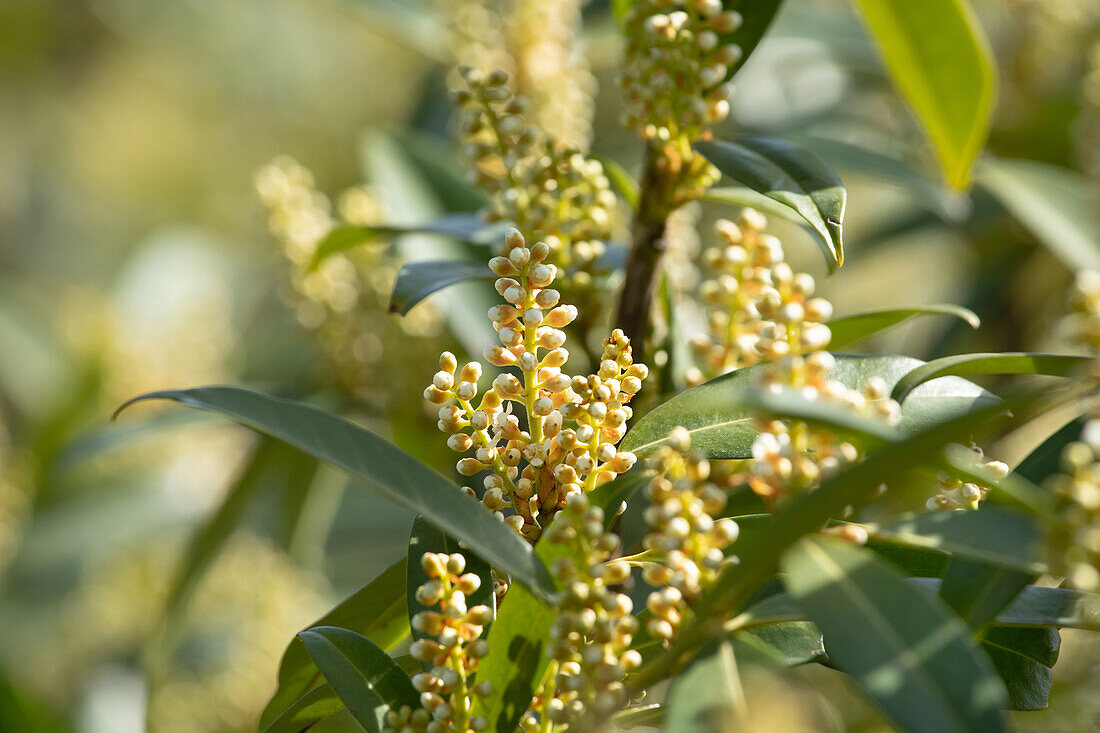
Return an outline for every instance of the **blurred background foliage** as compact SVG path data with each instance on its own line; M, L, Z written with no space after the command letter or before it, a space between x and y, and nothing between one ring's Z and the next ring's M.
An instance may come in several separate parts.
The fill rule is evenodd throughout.
M484 285L471 283L434 296L402 319L385 311L401 259L482 258L483 250L423 234L360 247L309 271L313 246L334 223L414 222L478 208L484 199L464 181L445 80L457 61L510 70L543 129L634 171L641 145L617 125L622 101L611 79L621 52L608 4L527 0L161 0L9 0L0 6L0 620L0 731L249 731L274 685L278 657L295 632L402 554L412 518L306 458L204 417L143 406L116 426L108 418L121 401L147 390L242 382L339 409L446 472L449 461L420 397L440 348L476 350ZM971 193L947 192L913 118L891 88L858 19L843 0L791 0L739 78L728 127L797 139L838 169L849 189L847 266L821 285L841 316L870 308L952 302L971 307L985 322L978 333L943 319L923 319L865 346L926 358L964 351L1065 350L1055 324L1073 270L1100 263L1096 190L1100 174L1100 4L1093 0L986 0L975 4L998 57L1000 88L988 153L1033 162L981 165ZM751 678L753 694L778 702L766 724L788 730L881 730L885 724L833 674L805 668L786 678ZM1066 632L1051 713L1016 714L1021 730L1085 730L1100 717L1098 650ZM719 205L681 213L668 280L683 295L697 283L698 229L705 243ZM789 222L777 222L797 268L825 274L811 238ZM1055 197L1072 188L1070 225L1045 210L1042 192ZM1037 441L1027 437L1002 447L1010 461Z

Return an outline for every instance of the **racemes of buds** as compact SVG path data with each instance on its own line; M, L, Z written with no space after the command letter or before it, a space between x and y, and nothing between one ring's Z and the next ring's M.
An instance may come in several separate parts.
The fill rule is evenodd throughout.
M1048 479L1046 487L1056 496L1059 503L1059 520L1050 532L1048 547L1051 573L1064 577L1068 586L1082 590L1093 592L1100 590L1100 419L1094 418L1086 422L1079 440L1071 443L1064 448L1061 458L1061 472Z
M617 202L601 163L585 156L579 149L562 144L526 121L527 101L513 95L506 85L507 75L499 71L486 74L464 66L460 71L464 86L453 94L461 111L460 125L466 157L473 163L473 180L493 197L486 217L491 221L506 221L548 246L544 261L559 268L559 286L568 290L592 285L592 275L610 237Z
M720 517L726 505L726 493L710 480L710 464L705 458L690 451L690 435L684 427L676 427L650 462L657 472L648 489L651 504L645 511L644 517L650 529L643 543L656 562L645 567L643 578L649 585L659 588L648 595L647 608L652 613L645 627L652 637L666 642L675 636L682 622L685 609L696 603L705 589L712 585L722 568L736 559L726 556L726 549L738 538L739 528L733 519Z
M549 630L551 641L546 650L552 661L547 686L520 723L524 731L548 730L541 723L567 725L591 709L603 719L624 706L629 698L622 679L641 664L641 655L630 646L638 627L630 597L613 589L628 579L631 568L625 560L611 559L620 545L618 536L605 531L605 516L601 509L590 506L587 496L573 493L546 532L546 540L562 550L550 568L560 588L558 614Z
M440 358L440 368L425 392L426 399L440 406L438 428L449 435L448 446L466 456L457 462L457 471L466 477L485 472L483 502L489 509L501 513L512 510L506 521L533 543L570 494L587 492L633 467L635 455L616 448L633 413L628 403L640 389L649 369L633 362L629 340L617 329L606 339L597 374L569 377L563 370L568 358L564 328L578 316L576 307L560 304L560 293L552 287L558 267L546 262L550 247L541 241L529 247L519 231L512 228L506 236L506 254L492 259L489 266L499 276L495 288L506 302L491 308L488 315L501 343L486 350L485 360L501 370L475 405L482 373L481 363L469 362L459 371L456 358L448 352ZM522 426L514 410L521 409L526 413L526 427Z
M937 475L938 493L927 500L926 507L930 510L978 509L982 501L991 490L988 486L977 482L961 480L941 470ZM990 481L995 481L1008 475L1009 467L1003 462L986 459L981 448L974 444L967 446L959 444L950 444L945 449L949 462L966 468L968 472L980 476L987 473Z
M420 695L420 707L416 709L405 706L386 714L384 732L389 733L410 730L432 733L483 731L489 725L483 716L471 717L474 696L487 696L492 690L490 682L478 683L473 679L479 663L488 653L488 643L481 638L486 625L492 620L492 609L482 605L468 607L466 599L480 588L481 580L476 573L467 573L464 555L428 552L421 557L422 568L428 580L416 590L416 599L429 609L415 614L411 620L412 627L421 636L410 645L409 654L415 659L431 666L431 671L413 675L412 684Z

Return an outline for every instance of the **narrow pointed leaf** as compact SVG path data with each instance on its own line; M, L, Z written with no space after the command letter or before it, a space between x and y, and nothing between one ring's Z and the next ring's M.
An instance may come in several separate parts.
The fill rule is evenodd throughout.
M1014 470L1015 473L1041 487L1051 475L1062 472L1062 453L1068 444L1080 439L1087 417L1079 417L1062 427L1026 456Z
M472 280L494 280L496 277L483 262L455 261L425 261L405 263L399 270L390 299L389 309L391 313L399 313L404 316L416 305L432 294L451 285Z
M891 396L899 402L905 401L910 392L930 380L946 376L986 374L1021 374L1059 376L1065 377L1084 370L1091 361L1090 357L1015 352L1011 353L979 353L956 355L935 360L917 367L900 379L894 386Z
M751 188L744 186L724 186L711 188L701 197L701 201L723 204L745 208L753 208L766 215L779 218L807 228L812 232L809 223L793 208Z
M671 687L664 724L667 731L695 731L699 733L720 733L741 728L746 712L746 704L732 644L723 640L711 654L697 658L686 671L679 676Z
M731 141L705 141L696 144L697 149L723 173L772 199L795 210L816 232L830 271L843 264L842 226L846 200L846 190L837 175L809 151L783 140L747 135L738 137Z
M703 452L710 458L751 458L751 445L757 434L754 422L756 414L747 401L756 393L755 380L760 367L749 367L722 376L683 392L644 415L624 437L622 448L644 456L664 444L672 428L679 426L686 428L692 436L692 447ZM958 378L950 378L923 385L903 406L900 430L911 433L938 422L998 402L995 396L972 383ZM836 355L836 368L830 375L851 388L858 388L871 376L883 377L889 389L903 376L922 364L919 360L901 356L868 356ZM843 418L844 411L833 408L838 420Z
M830 538L806 537L785 554L783 564L789 593L824 633L825 646L832 664L854 677L864 691L904 730L932 733L1006 730L1004 687L987 658L977 652L968 628L941 603L915 590L898 573L866 551Z
M736 31L720 35L720 44L735 44L742 51L739 60L728 66L726 80L731 79L745 63L756 48L771 25L783 0L755 0L751 3L738 2L737 0L723 0L724 9L739 12L742 21Z
M408 635L409 629L405 599L405 560L401 559L369 583L305 629L321 626L345 628L357 632L387 652ZM260 725L265 726L282 716L308 692L321 682L321 673L308 654L300 638L296 636L290 643L284 653L278 670L278 688L260 716Z
M777 665L790 667L815 662L824 662L827 658L822 642L821 632L812 623L797 621L757 627L741 631L733 637L735 649L743 659L754 654L760 659Z
M891 329L915 317L923 315L947 315L959 318L975 329L979 328L980 321L976 314L964 307L948 304L940 304L910 308L881 310L833 319L827 323L831 331L830 348L836 350L842 350L873 336Z
M1100 206L1100 189L1095 181L1076 171L1030 160L990 159L982 162L977 172L977 181L995 196L1006 209L1030 231L1032 235L1071 270L1091 269L1100 271L1100 218L1096 215Z
M419 602L416 596L418 588L429 580L423 569L421 559L425 553L462 554L466 560L465 572L477 575L481 581L480 588L466 597L468 607L484 605L496 612L496 598L490 566L468 549L461 547L459 542L441 532L421 516L414 519L410 536L407 563L406 600L410 622L416 614L430 609ZM413 638L420 639L429 636L412 628ZM424 662L425 669L430 671L430 663Z
M472 244L489 245L502 234L502 227L486 223L477 213L456 213L442 216L432 221L421 224L343 225L332 229L318 245L311 260L311 267L315 268L328 257L364 244L379 243L393 237L411 234L428 234L444 236Z
M247 426L286 442L361 479L394 502L424 516L443 531L465 542L488 562L510 574L514 581L527 585L539 596L548 597L554 587L546 569L519 535L497 520L476 500L463 493L444 477L378 436L344 418L303 403L271 397L238 387L207 387L188 390L156 392L136 398L119 410L139 400L170 399L190 406L219 412Z
M263 733L302 733L345 708L344 704L329 684L323 684L315 688L295 702L269 724L261 729Z
M346 629L331 627L317 627L299 634L309 654L330 685L357 721L373 733L379 733L383 727L385 712L406 705L414 707L419 704L419 696L408 677L387 654L362 636Z
M939 595L971 629L979 630L995 620L996 616L1026 587L1037 579L1039 573L1017 570L1004 565L978 561L958 556L951 559L945 571Z
M994 665L1005 684L1008 695L1008 710L1031 711L1045 709L1048 705L1052 682L1052 667L1056 663L1060 647L1060 632L1054 628L1027 629L998 627L993 629L983 638L981 646Z
M988 42L974 13L966 0L854 0L875 39L887 70L898 90L914 110L932 144L947 182L955 188L965 188L970 182L970 169L982 148L988 135L996 83L996 68Z

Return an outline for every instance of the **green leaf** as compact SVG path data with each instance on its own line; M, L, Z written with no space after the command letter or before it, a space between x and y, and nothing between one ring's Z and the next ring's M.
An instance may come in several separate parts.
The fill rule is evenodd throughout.
M169 399L194 407L216 411L254 429L283 441L364 481L396 503L421 514L442 530L466 543L490 563L511 575L514 581L525 584L541 597L549 597L555 588L547 570L535 557L529 545L507 526L497 520L475 499L466 495L447 479L378 436L344 418L303 403L271 397L237 387L206 387L188 390L155 392L138 397L121 407L120 411L134 402L152 399Z
M404 705L416 708L419 704L419 696L408 677L385 652L363 637L349 630L335 627L316 627L299 634L309 654L328 682L357 721L373 733L381 733L386 712Z
M1040 486L1052 475L1062 472L1062 453L1069 443L1079 440L1085 424L1089 418L1084 416L1076 419L1062 427L1026 456L1014 470L1016 474Z
M732 644L723 640L712 653L699 656L676 680L670 690L664 726L668 731L692 731L700 733L712 732L717 733L739 729L745 720L746 704Z
M666 708L658 702L631 707L612 715L612 721L617 728L629 730L636 726L662 727Z
M786 141L744 134L731 141L704 141L696 144L697 149L723 173L753 189L795 210L816 231L830 271L843 264L842 224L846 200L846 191L840 179L811 152Z
M459 542L440 531L420 515L413 522L409 543L407 563L406 600L410 622L413 616L422 611L430 609L417 601L416 594L419 587L429 580L423 569L421 559L426 552L450 554L460 553L466 560L466 573L474 573L482 580L478 590L467 597L467 606L485 605L496 612L496 598L490 566L468 549L461 547ZM412 628L412 636L418 640L429 636ZM425 670L430 670L432 664L424 662Z
M971 167L981 150L988 135L996 83L996 68L988 43L973 11L965 0L854 0L875 39L888 72L898 90L911 106L925 129L948 183L961 190L969 184Z
M939 602L912 588L898 573L867 551L828 537L806 537L785 554L782 564L789 593L823 632L831 664L853 676L865 692L904 730L933 733L1006 730L1005 690L987 658L977 653L967 627Z
M783 0L755 0L749 4L735 0L723 0L723 6L728 10L740 12L742 22L735 32L720 35L720 42L724 44L735 43L741 50L741 56L738 62L729 65L725 80L732 78L748 59L760 42L773 21Z
M979 328L980 322L978 316L968 309L960 306L948 304L940 304L910 308L880 310L834 319L828 322L831 333L830 349L837 350L845 349L870 337L891 329L915 317L922 315L947 315L959 318L975 329Z
M457 261L425 261L405 263L399 270L390 299L389 312L406 315L413 307L432 294L448 286L471 280L493 280L497 278L485 264L459 260Z
M754 366L732 372L681 393L644 415L624 437L621 448L643 456L663 445L673 427L682 426L691 433L693 449L701 451L710 458L751 458L751 445L757 434L754 422L755 412L747 407L749 399L760 399L755 394L755 380L761 366ZM901 430L911 433L938 422L997 402L997 398L976 385L961 379L950 378L924 385L903 405ZM889 387L923 362L904 356L868 356L836 355L836 367L830 376L853 388L858 388L872 376L881 376ZM847 411L834 408L832 412L841 420Z
M1100 202L1100 192L1095 181L1078 172L1032 160L987 159L977 168L977 180L1054 255L1072 270L1092 269L1100 271L1100 218L1096 215Z
M1041 547L1039 528L1031 518L1017 513L988 507L977 511L937 512L923 512L893 519L878 525L869 525L868 530L880 541L891 541L906 545L946 551L957 557L993 564L1026 572L1042 572L1046 567L1039 562Z
M1028 628L1058 627L1100 630L1100 596L1075 590L1030 585L1023 589L1009 605L997 615L995 622L997 626ZM806 620L808 614L786 593L776 593L757 602L743 613L746 628L776 623ZM928 598L936 598L943 583L939 578L914 577L905 579L907 583Z
M314 269L330 256L369 243L377 243L394 237L412 234L427 234L444 236L475 245L490 245L503 235L504 228L499 225L486 223L478 214L462 212L444 215L432 221L421 224L343 225L333 228L316 247L309 267Z
M633 211L637 209L640 195L639 186L635 178L618 162L608 157L590 154L589 157L597 161L602 165L604 173L613 187Z
M700 199L704 201L754 209L769 216L777 217L801 226L809 228L809 224L795 209L764 194L743 186L726 186L710 188Z
M1038 573L1018 570L1003 565L972 560L959 556L951 559L944 573L939 595L971 629L982 629L989 623L1026 587L1038 577Z
M382 649L389 650L408 635L409 629L405 600L406 564L404 557L365 586L342 602L327 614L307 627L341 627L357 632ZM278 670L278 688L260 716L261 727L271 724L288 710L321 680L320 672L309 656L300 638L295 636L284 653Z
M1052 668L1057 660L1060 647L1060 634L1058 630L1050 628L1037 629L993 628L984 638L981 645L1005 684L1008 695L1008 706L1009 710L1030 711L1045 709L1048 705L1052 682Z
M755 627L740 631L733 636L735 648L742 658L746 658L752 653L771 663L787 667L816 662L824 662L827 658L822 642L821 632L812 623L797 621Z
M315 688L295 702L269 724L262 728L263 733L303 733L346 707L329 684L323 684Z
M956 355L934 360L917 367L898 380L892 391L891 397L899 402L904 402L910 392L924 383L939 377L981 374L1022 374L1060 376L1066 377L1086 368L1092 362L1091 357L1015 352L1011 353L979 353Z

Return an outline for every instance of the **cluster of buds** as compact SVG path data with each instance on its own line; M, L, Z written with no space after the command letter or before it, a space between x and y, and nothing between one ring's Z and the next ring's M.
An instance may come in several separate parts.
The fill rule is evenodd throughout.
M937 475L938 493L926 502L928 510L978 509L981 503L990 491L989 487L980 483L969 481L963 481L941 470ZM987 474L993 479L1003 478L1009 474L1009 467L1003 462L986 459L981 448L974 444L967 446L959 444L950 444L945 448L949 462L967 468L969 473L978 475Z
M710 480L710 464L705 458L690 452L690 434L681 426L671 432L667 441L653 460L658 473L648 488L651 505L645 510L645 519L651 530L644 540L644 547L657 561L645 568L642 579L657 589L648 596L647 607L652 614L645 626L651 637L665 641L673 638L681 625L683 609L698 601L703 591L712 584L723 567L734 559L726 557L725 549L738 538L739 529L734 519L719 518L726 505L726 493Z
M729 115L731 87L725 81L742 56L742 48L729 41L729 36L742 25L740 13L724 10L722 0L642 0L632 3L623 21L627 44L624 68L616 80L625 93L628 107L622 119L624 126L635 129L660 152L657 163L673 176L684 176L678 186L700 192L716 180L715 170L690 147L696 141L709 135L708 126L721 122Z
M366 225L379 223L385 214L374 191L365 186L351 187L338 197L335 213L329 197L316 189L311 171L285 155L258 170L254 182L261 201L268 209L268 226L290 266L288 291L283 296L298 322L313 333L326 353L337 381L348 390L365 397L373 384L366 367L382 360L389 338L399 338L407 346L407 336L429 336L438 333L438 317L430 303L391 325L378 316L385 311L399 264L380 247L362 247L328 257L315 267L312 260L320 242L339 222Z
M1086 591L1100 590L1100 420L1094 418L1086 423L1079 441L1071 443L1063 449L1061 469L1064 473L1055 475L1048 480L1049 489L1059 499L1061 506L1061 521L1050 535L1051 572L1065 577L1067 585Z
M772 506L790 497L814 489L822 480L861 457L855 444L839 439L829 431L811 427L804 422L761 419L758 423L759 434L753 442L749 486ZM899 403L888 397L887 385L881 377L871 377L857 390L828 377L836 362L830 352L816 351L805 356L791 355L760 372L757 388L774 393L794 389L806 399L826 401L842 406L866 417L880 420L888 425L897 425L901 416Z
M612 589L630 577L630 567L626 561L610 559L619 547L619 538L605 531L604 514L600 508L590 506L586 496L574 493L547 532L546 540L563 547L567 552L552 563L551 571L561 588L557 616L549 631L551 642L547 648L554 670L552 690L538 698L520 723L523 730L540 731L540 717L555 725L569 724L590 709L602 718L624 707L628 699L623 680L625 675L640 666L642 659L630 646L638 627L630 597Z
M1062 326L1071 342L1084 347L1094 354L1100 356L1100 273L1088 269L1078 272L1070 292L1070 302L1071 312L1063 319Z
M479 661L488 654L488 643L481 638L486 625L492 620L492 609L483 605L468 607L466 597L479 589L482 580L476 573L465 573L466 563L463 554L428 553L421 557L422 568L429 579L415 591L417 600L429 609L412 616L411 626L420 637L410 645L409 655L431 667L431 671L415 674L411 682L420 695L420 708L414 709L406 706L387 712L385 732L422 731L430 733L481 731L489 726L484 716L471 717L473 696L484 697L492 692L491 682L473 682Z
M514 96L507 86L507 74L498 70L487 75L466 66L460 70L465 86L453 95L462 112L460 124L464 140L464 153L473 162L473 181L493 195L488 220L508 222L548 245L547 263L558 265L569 287L583 288L591 284L592 275L609 239L616 200L601 164L583 155L578 148L563 145L524 120L529 105L524 98Z
M706 263L717 275L702 284L701 295L707 310L708 333L693 338L692 347L711 377L762 361L777 361L795 351L808 352L824 349L831 335L825 322L832 316L832 307L828 300L813 296L815 285L813 277L805 273L795 273L785 261L781 242L773 235L765 233L767 219L755 210L744 209L738 225L726 219L716 222L718 245L706 251ZM694 370L690 381L699 382L705 377L702 371Z
M633 363L629 340L617 329L606 341L597 374L571 377L561 371L568 359L563 328L577 317L576 307L559 304L560 293L551 287L558 269L546 262L550 246L540 241L529 248L519 230L511 229L506 236L507 255L493 258L489 267L499 276L495 288L507 303L490 308L489 316L502 345L487 348L484 358L494 366L519 371L501 371L475 407L482 367L477 361L465 365L458 374L455 356L444 352L432 383L425 391L426 400L440 405L438 428L449 435L448 446L459 454L474 453L457 461L458 473L468 477L485 471L483 504L498 513L510 506L515 512L505 520L533 543L570 494L587 492L632 468L636 459L632 453L615 449L633 412L628 404L649 372L644 365ZM511 407L521 405L526 415L526 430Z

